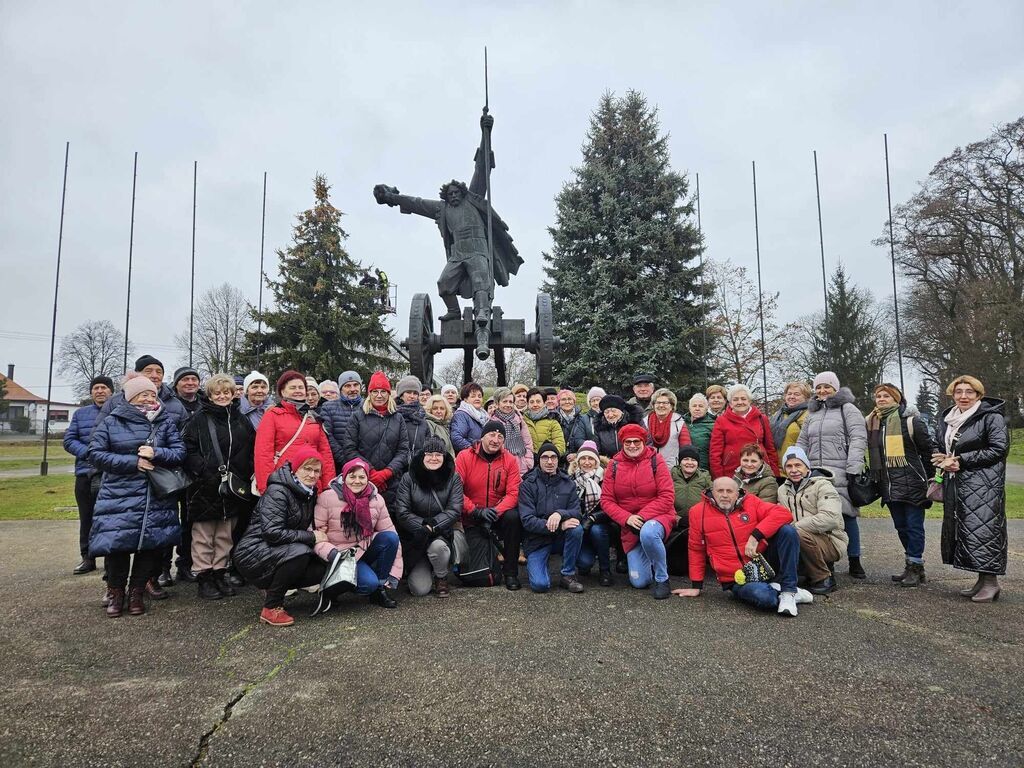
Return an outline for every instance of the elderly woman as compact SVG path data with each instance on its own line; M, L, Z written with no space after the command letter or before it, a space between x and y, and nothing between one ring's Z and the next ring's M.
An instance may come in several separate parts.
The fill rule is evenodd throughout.
M527 409L527 395L529 388L526 384L518 383L512 386L511 390L514 397L515 409L522 414Z
M305 377L306 389L306 401L311 410L319 414L320 406L322 399L319 390L319 385L315 378L309 376Z
M551 442L558 450L560 457L565 454L565 438L558 417L546 406L546 395L544 390L534 387L529 390L527 397L527 408L523 415L533 444L537 448L545 442Z
M248 491L253 470L253 453L255 433L250 421L240 413L239 406L233 399L234 385L231 377L218 373L205 383L206 399L201 401L200 408L187 424L183 436L186 452L185 469L195 480L186 493L189 520L192 525L191 549L193 568L197 575L198 595L201 599L217 599L235 595L235 589L226 579L235 526L242 520L247 527L255 499ZM226 478L231 487L241 492L241 496L224 487Z
M925 511L932 503L927 497L928 482L935 470L930 464L932 454L939 452L931 438L926 425L919 415L908 416L906 404L901 391L894 384L882 383L874 389L875 408L866 419L869 459L872 476L881 494L881 503L888 508L905 554L904 572L892 576L892 580L906 587L915 587L925 582L924 560L925 534L924 523Z
M954 405L944 411L936 427L936 440L940 448L932 455L932 464L941 471L944 502L941 548L943 562L961 570L976 572L978 576L975 585L959 593L975 602L991 602L999 598L1000 590L997 576L1005 574L1007 559L1007 533L1005 503L1006 459L1009 447L1003 400L985 396L984 386L978 379L967 375L958 377L947 387L946 394L953 398Z
M483 389L478 383L471 381L464 385L461 391L461 402L453 414L451 426L451 437L453 445L457 453L470 447L481 438L481 428L491 419L483 407L484 397Z
M796 444L807 454L813 466L830 470L833 475L832 482L841 497L845 527L849 542L847 550L850 577L863 580L867 576L861 564L861 549L858 519L859 509L852 504L848 490L848 477L863 472L867 441L867 435L864 418L856 406L854 395L848 387L841 387L837 375L829 370L815 376L813 383L815 397L808 403L808 413Z
M441 389L440 394L454 411L458 407L459 399L459 389L453 385L449 384L444 384Z
M762 500L774 503L778 501L778 483L766 461L767 455L765 449L757 443L750 443L740 448L740 464L734 474L734 478L745 493L756 496Z
M705 395L708 402L711 415L716 418L724 412L728 404L728 390L722 385L714 384L706 387Z
M254 431L258 428L264 414L271 405L269 401L269 382L266 376L257 371L252 371L243 378L243 394L239 401L240 413L250 421Z
M717 417L709 412L709 404L706 396L700 393L696 393L688 400L688 413L683 416L689 432L692 444L697 448L699 464L702 469L710 469L709 452L711 434Z
M679 448L692 443L689 431L682 416L676 412L677 398L670 389L662 388L654 392L652 399L653 410L647 417L647 426L654 447L662 456L671 470L678 462Z
M768 419L753 403L750 390L742 384L737 384L729 389L729 407L716 419L712 432L709 449L709 458L712 477L732 476L740 465L741 449L752 442L763 447L773 476L778 475L778 460Z
M336 400L340 397L340 387L334 380L328 379L319 383L318 388L324 403Z
M451 408L445 399L439 395L432 395L427 400L424 406L426 414L426 423L431 437L435 437L441 440L445 444L446 452L455 457L456 453L451 441L450 426L452 415Z
M89 558L104 557L108 590L106 610L107 617L116 618L122 616L126 585L128 589L128 610L131 615L145 614L145 583L159 573L164 549L178 543L180 536L177 500L173 497L158 498L146 475L157 467L172 468L180 466L185 458L185 451L176 422L162 406L156 386L140 373L125 380L122 400L91 434L88 457L93 466L103 474L95 506L88 547Z
M424 596L433 591L438 598L449 597L448 573L454 547L454 530L461 520L464 500L462 480L455 471L454 460L441 440L429 437L421 451L413 457L409 471L399 484L397 496L396 520L401 542L409 592L415 596Z
M313 546L328 539L324 532L311 530L323 463L320 454L308 444L303 444L289 455L289 459L269 476L265 492L259 500L249 528L235 549L234 562L240 573L253 585L265 591L264 604L260 614L260 621L274 627L291 626L295 619L284 610L284 598L289 589L311 586L320 582L324 574L325 564L314 552Z
M605 395L599 403L600 412L595 423L595 439L601 456L611 458L621 450L621 445L619 441L619 430L627 424L643 425L644 417L642 408L636 404L628 403L621 397L617 395Z
M534 467L534 445L530 432L522 415L515 409L514 396L508 388L497 388L494 393L494 399L498 406L492 417L503 423L505 438L504 449L514 455L518 461L520 475L524 475Z
M808 402L812 394L812 390L805 381L790 381L785 384L783 394L783 405L771 419L771 424L773 439L778 453L781 470L782 457L789 448L796 444L802 427L807 415Z
M592 434L596 434L596 421L601 412L600 407L600 402L607 394L605 390L599 386L595 386L588 391L587 398L588 410L586 414L590 421L590 429Z
M581 504L582 520L585 535L578 561L580 573L587 576L596 560L599 567L599 585L604 586L613 586L609 549L612 532L618 537L619 528L601 508L601 490L607 458L600 457L596 444L588 439L579 449L574 460L570 461L568 474L576 485Z

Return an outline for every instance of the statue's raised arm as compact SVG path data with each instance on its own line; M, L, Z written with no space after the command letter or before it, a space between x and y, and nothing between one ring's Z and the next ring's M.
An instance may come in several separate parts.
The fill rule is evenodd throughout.
M474 156L475 167L469 190L480 197L486 197L486 169L484 157L488 147L493 146L490 141L490 136L494 121L493 115L485 114L480 117L481 133L481 143ZM490 150L490 167L493 171L495 167L493 150Z

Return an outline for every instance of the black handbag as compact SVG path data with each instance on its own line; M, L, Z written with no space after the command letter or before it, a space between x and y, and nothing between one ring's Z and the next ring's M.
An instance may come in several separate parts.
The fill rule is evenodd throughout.
M870 470L866 469L859 474L847 474L847 489L851 504L855 507L863 507L871 504L880 498L881 494L878 488L878 484L872 476Z
M167 498L182 492L192 483L184 469L155 466L154 469L145 472L152 491L159 498ZM146 444L155 447L155 426Z
M231 471L228 465L225 461L217 439L215 428L212 420L207 417L207 424L215 457L218 462L218 470L221 476L221 481L218 488L219 495L223 498L231 498L249 502L252 498L251 484L248 480L244 480ZM228 425L229 441L229 456L231 451L233 436L230 425L230 416Z

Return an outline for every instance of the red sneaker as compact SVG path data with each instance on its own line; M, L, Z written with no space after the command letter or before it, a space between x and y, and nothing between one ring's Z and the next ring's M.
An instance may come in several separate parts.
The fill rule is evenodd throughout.
M276 627L284 627L294 625L294 618L290 615L282 608L263 608L260 615L260 621L269 625Z

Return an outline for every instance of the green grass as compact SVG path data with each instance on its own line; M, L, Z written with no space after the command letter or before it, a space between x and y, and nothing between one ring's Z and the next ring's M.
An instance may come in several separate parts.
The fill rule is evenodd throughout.
M77 516L74 494L74 475L55 475L55 476L0 479L0 520L76 520ZM55 511L55 507L68 507L68 511Z
M1008 484L1006 485L1007 513L1008 519L1024 519L1024 485ZM889 514L887 510L881 507L877 501L869 506L861 508L861 516L868 518L888 518ZM926 512L926 519L942 519L942 504L934 504Z
M42 441L13 441L0 443L0 471L31 469L38 468L42 460L43 450ZM61 440L57 439L50 439L47 458L49 465L54 466L69 465L74 462L74 457L64 451Z
M1024 464L1024 428L1011 429L1011 437L1010 448L1008 458L1008 463L1020 464Z

